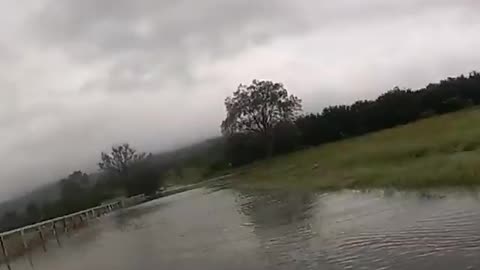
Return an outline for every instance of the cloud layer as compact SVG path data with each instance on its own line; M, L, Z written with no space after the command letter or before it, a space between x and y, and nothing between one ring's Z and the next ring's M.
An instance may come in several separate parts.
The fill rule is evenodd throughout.
M160 151L219 134L219 124L224 116L223 100L240 83L246 83L255 78L282 81L289 90L302 98L306 111L319 111L325 105L348 102L361 98L370 98L396 85L417 88L433 81L478 69L480 41L480 19L476 14L480 7L477 0L418 0L392 1L379 0L299 1L277 0L260 1L190 0L102 0L20 0L13 2L2 2L0 8L0 126L0 157L3 161L0 172L0 201L39 185L57 179L73 170L94 170L99 153L114 143L127 141L144 151Z

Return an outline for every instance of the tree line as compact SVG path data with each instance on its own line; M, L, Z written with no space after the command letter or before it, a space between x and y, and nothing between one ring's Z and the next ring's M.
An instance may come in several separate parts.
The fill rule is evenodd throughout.
M463 75L443 80L438 83L433 83L419 90L403 89L396 87L382 94L374 100L359 100L350 105L341 105L325 107L321 113L301 114L301 99L289 94L282 84L265 81L254 80L250 86L240 85L237 91L225 100L227 115L221 126L226 142L226 155L228 162L235 166L245 165L256 160L305 148L356 136L409 123L424 118L460 110L480 103L480 73L472 72L467 76Z
M110 153L101 153L101 157L98 165L101 172L96 178L81 171L75 171L67 177L59 181L58 185L60 192L60 199L41 203L30 202L23 210L13 211L6 212L0 221L0 230L3 231L24 226L45 220L72 213L97 206L106 201L116 198L126 197L141 194L151 195L156 192L163 184L162 170L152 162L152 155L137 151L128 144L113 146Z

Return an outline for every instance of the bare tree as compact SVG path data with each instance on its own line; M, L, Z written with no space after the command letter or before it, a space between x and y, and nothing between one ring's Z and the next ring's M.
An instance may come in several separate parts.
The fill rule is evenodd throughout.
M123 145L113 146L111 153L108 154L103 152L101 154L101 162L98 164L100 168L105 171L117 173L118 174L124 176L128 175L128 170L131 165L137 162L141 161L150 156L143 152L139 153L133 148L128 145L130 144L121 144Z
M288 92L281 83L275 83L268 81L253 80L252 84L248 86L241 84L231 97L226 98L225 103L227 114L226 119L222 122L221 126L223 134L228 136L237 133L253 133L258 134L267 139L268 147L267 154L271 156L273 144L273 131L276 125L282 122L293 122L302 110L301 101L299 98L293 95L288 96Z

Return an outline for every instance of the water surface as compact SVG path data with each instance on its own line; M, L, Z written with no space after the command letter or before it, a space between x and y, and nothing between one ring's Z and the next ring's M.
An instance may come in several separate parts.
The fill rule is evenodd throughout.
M117 270L138 269L361 269L480 269L480 202L476 192L440 192L433 193L382 191L360 192L350 191L322 194L298 192L257 192L219 188L201 188L154 201L107 216L102 221L63 240L63 248L58 248L51 242L47 254L37 250L33 255L34 267L39 270L72 269L113 269ZM13 263L13 269L32 269L25 258Z

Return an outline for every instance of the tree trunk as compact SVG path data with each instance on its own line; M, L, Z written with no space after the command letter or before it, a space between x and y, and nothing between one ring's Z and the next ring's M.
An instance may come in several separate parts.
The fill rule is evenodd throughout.
M274 152L274 145L275 141L274 140L274 136L273 132L271 132L266 135L266 156L267 158L271 158L273 156Z

